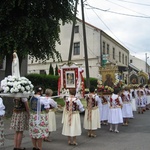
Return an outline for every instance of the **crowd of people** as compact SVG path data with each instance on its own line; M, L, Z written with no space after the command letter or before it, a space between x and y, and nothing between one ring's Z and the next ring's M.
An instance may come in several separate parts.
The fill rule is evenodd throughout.
M66 136L67 138L68 145L78 145L77 140L77 136L81 136L82 130L80 117L80 113L84 112L83 128L87 131L87 136L91 138L95 138L97 129L102 127L102 125L108 125L108 131L112 132L119 133L119 124L122 124L124 126L128 126L130 118L134 118L133 112L135 111L139 114L143 114L147 110L149 110L150 98L150 88L147 86L141 86L132 88L127 86L121 90L118 88L114 88L114 92L110 95L99 95L94 91L96 91L94 86L89 87L89 93L85 95L86 106L83 106L82 102L79 97L76 97L76 89L69 89L69 95L65 96L63 100L64 100L65 104L63 111L62 118L63 127L62 128L62 135ZM50 142L50 133L56 130L56 122L55 109L58 107L57 102L52 99L53 90L47 88L43 94L43 87L39 86L35 88L35 94L30 99L24 98L14 98L14 104L13 115L12 113L10 128L14 129L15 133L14 140L14 150L26 150L21 145L24 131L29 129L29 135L30 135L33 147L32 150L42 150L42 144L44 140ZM0 98L0 145L3 146L4 144L4 128L3 117L5 114L5 107L2 98Z

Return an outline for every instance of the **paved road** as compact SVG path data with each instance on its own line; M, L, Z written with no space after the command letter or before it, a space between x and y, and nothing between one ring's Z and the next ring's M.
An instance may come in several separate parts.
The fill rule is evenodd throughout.
M97 137L95 138L91 138L87 137L87 131L83 129L82 130L82 135L78 137L77 138L78 146L69 146L67 143L67 137L66 137L61 134L62 128L61 119L62 115L61 113L57 113L56 117L57 121L57 131L52 133L51 136L52 142L43 142L43 150L150 150L150 109L143 114L140 114L134 113L134 119L130 119L129 122L130 120L129 126L119 126L120 133L109 132L109 127L107 126L102 126L100 130L99 128L97 131ZM0 150L13 150L13 137L14 131L10 130L9 127L10 123L10 119L6 119L5 122L5 135L6 133L5 140L5 145L2 149L1 147ZM22 144L22 146L27 148L27 150L32 150L32 145L29 136L28 131L24 132L24 136ZM81 120L83 123L83 115L81 115Z

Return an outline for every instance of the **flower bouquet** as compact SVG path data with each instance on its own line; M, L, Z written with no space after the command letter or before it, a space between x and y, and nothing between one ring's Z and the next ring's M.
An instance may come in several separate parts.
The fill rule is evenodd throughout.
M31 82L31 80L30 82L27 78L23 77L7 76L9 77L5 77L1 82L2 93L0 93L1 96L12 97L29 97L29 96L34 94L33 87L34 87Z
M102 81L98 80L97 84L98 82L97 87L97 93L100 95L109 95L113 93L114 89L112 87L108 86L106 86L102 85Z

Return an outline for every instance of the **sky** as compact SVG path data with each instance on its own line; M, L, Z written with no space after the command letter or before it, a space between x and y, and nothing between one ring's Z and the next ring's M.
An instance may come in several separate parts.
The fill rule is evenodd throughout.
M84 12L85 22L86 22L102 30L110 36L116 40L122 45L129 50L130 54L142 60L146 61L150 66L150 10L150 0L83 0L84 2ZM81 19L82 19L81 10L81 0L79 0L77 16Z

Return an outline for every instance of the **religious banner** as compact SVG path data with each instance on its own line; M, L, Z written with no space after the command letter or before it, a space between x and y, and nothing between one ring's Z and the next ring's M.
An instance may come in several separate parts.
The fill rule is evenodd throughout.
M59 74L60 75L58 81L58 94L63 95L69 95L69 89L76 89L76 96L83 97L84 95L84 79L82 75L83 71L83 69L81 67L74 63L70 62L67 65L66 63L61 66L60 65Z

